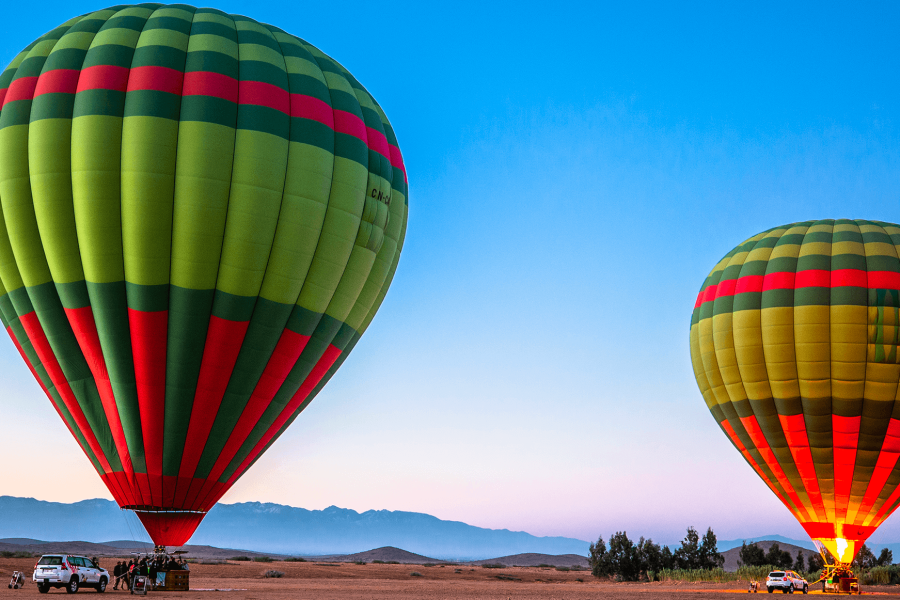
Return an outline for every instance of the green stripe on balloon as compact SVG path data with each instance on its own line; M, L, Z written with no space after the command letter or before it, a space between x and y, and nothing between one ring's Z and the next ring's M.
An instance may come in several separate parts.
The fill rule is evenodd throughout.
M241 129L246 126L246 115L259 113L261 108L241 102L238 109L236 147L225 233L219 269L213 315L225 320L220 325L245 331L245 327L237 324L250 320L269 257L280 210L283 185L287 161L288 145L276 138L287 139L289 120L285 114L269 109L271 113L266 119L275 138ZM286 87L287 79L282 58L280 80L272 68L263 69L242 57L239 68L239 80L251 81L265 71L269 80ZM242 52L248 49L248 40L259 44L261 28L252 31L253 23L236 21L238 28L238 40ZM234 335L223 338L220 343L239 349L245 340L237 330ZM215 346L207 343L204 353L237 355L235 351L223 345ZM230 410L227 396L218 412ZM184 417L186 424L197 417L187 411ZM286 89L282 102L287 102ZM206 415L209 420L215 415ZM180 442L183 449L183 437Z
M172 287L170 301L166 372L165 426L163 468L166 475L172 476L178 473L205 344L222 246L234 158L235 131L237 112L235 103L206 96L187 96L183 97L178 139L172 255ZM186 61L186 72L209 72L217 74L228 95L237 96L238 63L237 58L237 33L232 19L219 11L198 8L193 20ZM217 111L220 121L197 119L196 108L202 105L219 107L226 110ZM188 79L186 75L185 84L187 94Z

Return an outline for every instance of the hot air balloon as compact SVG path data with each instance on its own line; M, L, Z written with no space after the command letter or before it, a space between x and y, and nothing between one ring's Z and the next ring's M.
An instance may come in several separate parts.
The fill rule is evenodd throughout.
M71 19L27 46L0 75L0 317L18 351L120 506L136 511L156 545L183 546L211 507L292 423L342 364L380 307L397 267L407 224L407 177L394 132L379 104L345 68L304 40L246 17L187 5L142 4L109 8Z
M884 222L856 220L824 220L790 224L765 231L739 244L716 265L702 286L693 311L690 338L691 356L697 383L714 418L735 447L797 519L817 545L826 547L839 563L850 563L862 544L900 504L900 387L900 355L900 226Z

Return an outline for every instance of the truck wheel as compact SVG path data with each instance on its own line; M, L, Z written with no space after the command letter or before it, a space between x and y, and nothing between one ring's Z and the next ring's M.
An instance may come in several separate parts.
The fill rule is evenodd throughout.
M49 592L50 586L48 585L43 584L39 584L37 587L39 592L40 593L44 594Z
M76 593L79 588L79 584L77 576L73 576L70 580L69 584L66 587L66 593Z
M773 587L768 587L767 585L767 590L770 594L774 592Z
M808 594L809 590L809 588L808 584L804 584L803 590L803 594Z
M102 577L96 587L96 592L101 593L105 592L108 583L106 578Z

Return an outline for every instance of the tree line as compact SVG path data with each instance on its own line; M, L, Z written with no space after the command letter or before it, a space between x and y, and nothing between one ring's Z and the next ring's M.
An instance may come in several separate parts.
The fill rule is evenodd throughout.
M629 539L626 532L620 531L610 536L608 546L601 536L596 543L590 544L589 561L593 576L601 578L613 578L623 581L635 581L652 578L652 574L667 569L684 569L688 570L721 568L724 563L724 557L717 551L717 539L712 529L708 528L702 539L693 527L689 527L680 547L673 552L668 546L661 547L648 538L640 537L637 543Z
M825 562L819 553L810 551L805 559L802 550L797 550L797 557L792 557L790 552L781 549L776 541L766 552L756 544L744 542L741 546L741 550L738 560L738 565L746 565L752 567L760 567L769 565L777 569L789 569L803 573L817 573L825 567ZM894 553L887 548L883 548L877 558L870 548L863 543L852 563L853 569L857 571L867 571L875 567L887 567L894 563ZM837 563L829 551L828 556L830 564Z
M824 567L824 561L820 554L811 551L805 559L804 553L798 549L796 557L792 557L790 552L781 549L776 541L766 552L755 543L748 544L743 541L739 556L739 565L756 566L770 565L774 568L787 569L805 573L812 573L821 571ZM878 557L863 543L852 563L852 569L857 570L868 570L875 567L889 566L893 563L892 550L883 547ZM831 565L837 562L829 554Z
M802 551L798 550L796 558L792 557L791 553L786 550L782 550L777 542L773 543L769 550L765 551L755 543L748 544L744 540L739 553L738 566L769 566L776 568L791 570L804 573L822 570L824 566L823 558L817 553L810 553L807 562Z

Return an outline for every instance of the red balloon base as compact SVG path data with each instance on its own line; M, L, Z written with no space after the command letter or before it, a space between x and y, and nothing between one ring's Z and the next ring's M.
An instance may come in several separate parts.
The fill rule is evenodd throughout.
M206 514L199 512L165 511L156 511L134 510L156 546L182 546L186 544Z

